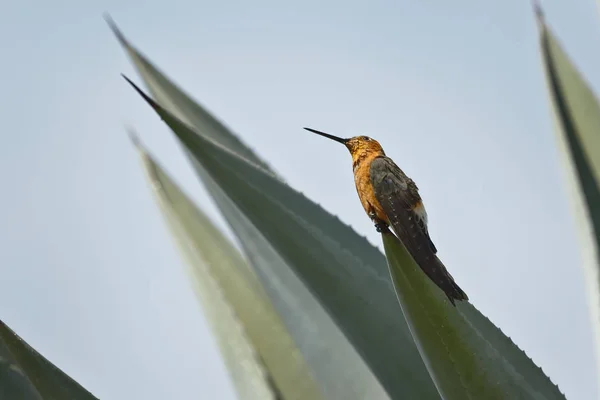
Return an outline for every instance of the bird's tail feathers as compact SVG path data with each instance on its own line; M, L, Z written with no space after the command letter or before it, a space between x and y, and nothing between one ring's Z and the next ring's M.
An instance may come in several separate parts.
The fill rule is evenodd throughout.
M455 300L469 300L468 296L457 284L452 276L448 271L445 266L440 259L436 256L435 258L437 263L439 264L439 269L445 276L444 282L437 285L445 292L445 293L451 302L455 305Z

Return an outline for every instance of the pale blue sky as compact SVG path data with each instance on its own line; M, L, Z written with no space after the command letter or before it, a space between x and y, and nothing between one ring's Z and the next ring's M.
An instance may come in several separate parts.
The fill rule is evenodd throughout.
M441 257L473 303L531 356L571 399L595 399L595 370L578 245L558 159L538 50L536 26L527 0L469 2L427 1L305 1L285 4L279 1L43 1L3 1L0 6L2 145L0 149L0 228L0 317L46 356L101 399L233 399L233 392L215 345L143 175L137 156L122 128L124 122L136 127L148 147L207 211L215 211L167 128L118 76L121 71L140 81L101 17L107 10L134 44L232 128L292 184L380 246L379 237L360 207L351 178L350 158L345 149L300 130L306 125L342 136L368 134L380 140L387 153L418 183L429 214L431 234ZM600 15L593 0L544 1L549 21L593 86L600 89Z

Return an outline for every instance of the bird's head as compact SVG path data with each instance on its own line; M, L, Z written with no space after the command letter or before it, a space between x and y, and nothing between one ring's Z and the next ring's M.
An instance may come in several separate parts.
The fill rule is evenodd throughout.
M385 155L384 151L378 141L367 136L357 136L345 139L338 137L319 131L309 128L303 128L306 130L344 144L349 151L354 159L372 154Z

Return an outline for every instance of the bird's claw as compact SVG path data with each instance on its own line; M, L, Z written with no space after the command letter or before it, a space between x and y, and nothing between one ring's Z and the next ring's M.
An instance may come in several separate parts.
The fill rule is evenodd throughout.
M379 223L375 223L375 227L377 232L382 233L380 232L385 232L387 229L387 225L383 223L377 222Z

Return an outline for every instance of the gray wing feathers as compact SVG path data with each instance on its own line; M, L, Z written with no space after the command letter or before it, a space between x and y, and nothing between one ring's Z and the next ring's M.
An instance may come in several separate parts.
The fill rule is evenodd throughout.
M436 255L436 250L428 234L425 224L420 222L421 218L413 211L414 205L421 200L416 186L412 180L406 176L392 160L386 157L381 157L372 161L370 169L371 179L375 196L389 220L392 229L405 246L419 266L434 283L444 291L453 304L455 299L462 300L469 298L454 281L443 264Z
M429 235L427 227L427 222L424 217L414 212L413 208L421 199L418 193L418 188L412 179L408 178L400 168L390 159L386 157L380 157L373 161L370 168L371 180L374 187L381 185L384 192L380 195L391 197L396 207L399 207L406 213L409 220L409 225L416 225L414 228L421 230L421 233L416 235L415 239L423 239L427 242L434 254L438 252Z

